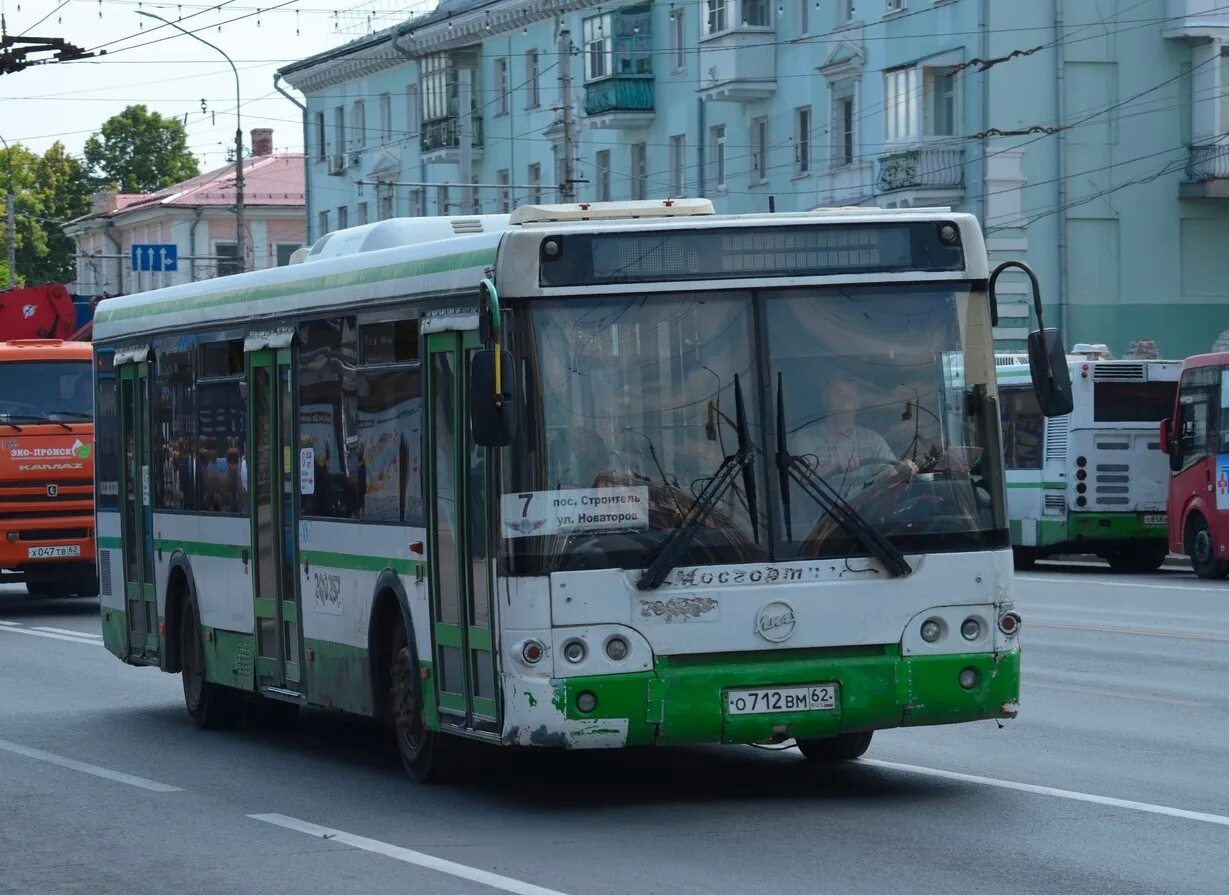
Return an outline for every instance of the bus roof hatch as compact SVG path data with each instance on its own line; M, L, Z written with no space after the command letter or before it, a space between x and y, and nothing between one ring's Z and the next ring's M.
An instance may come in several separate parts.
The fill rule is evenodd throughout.
M661 200L579 203L521 206L512 212L510 222L516 224L550 223L645 218L680 217L714 215L714 210L711 200L696 198L681 198Z

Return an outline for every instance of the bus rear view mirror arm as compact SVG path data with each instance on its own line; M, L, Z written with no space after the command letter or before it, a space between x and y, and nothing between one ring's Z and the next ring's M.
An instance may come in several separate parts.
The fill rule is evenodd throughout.
M988 287L990 304L996 323L998 304L996 286L999 276L1005 271L1013 268L1023 271L1030 281L1034 309L1037 319L1037 329L1028 334L1028 354L1032 382L1043 414L1047 417L1063 416L1072 412L1074 405L1069 368L1061 335L1056 328L1045 328L1038 278L1028 265L1018 261L1006 261L996 267L991 275Z

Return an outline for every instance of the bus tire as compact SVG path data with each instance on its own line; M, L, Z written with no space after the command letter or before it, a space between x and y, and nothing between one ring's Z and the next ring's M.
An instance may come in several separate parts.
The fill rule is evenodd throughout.
M874 731L857 732L840 734L835 737L820 739L797 740L797 746L804 757L811 761L846 761L859 758L868 750Z
M422 693L422 680L415 648L407 636L404 626L399 624L395 629L389 673L389 706L391 727L396 747L404 769L413 780L420 783L436 783L445 781L452 775L443 734L427 729L424 717Z
M239 719L241 708L240 693L232 688L210 682L206 678L203 648L198 615L194 600L187 598L183 610L183 615L180 625L180 655L182 682L186 709L197 729L218 729L234 726Z
M1014 568L1019 571L1025 571L1032 570L1035 566L1038 556L1036 548L1020 547L1013 548L1013 556Z
M1112 551L1105 557L1112 571L1127 573L1145 573L1160 570L1168 555L1168 544L1163 545L1141 545L1133 547L1123 547Z
M1208 579L1224 578L1229 572L1229 566L1216 558L1214 541L1206 521L1199 513L1192 515L1187 525L1186 550L1190 558L1192 569L1198 577Z

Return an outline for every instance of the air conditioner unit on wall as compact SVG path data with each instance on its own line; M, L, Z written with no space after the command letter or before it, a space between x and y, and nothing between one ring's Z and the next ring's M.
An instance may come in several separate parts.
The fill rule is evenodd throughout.
M345 167L345 159L344 154L336 154L328 157L328 175L340 175L344 173Z
M348 153L348 165L351 167L355 167L359 166L362 154L360 150L353 150Z

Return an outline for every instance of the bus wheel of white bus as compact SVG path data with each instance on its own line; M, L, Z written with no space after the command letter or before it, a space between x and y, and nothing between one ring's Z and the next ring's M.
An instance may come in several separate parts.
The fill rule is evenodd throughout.
M1160 569L1168 555L1168 544L1160 545L1141 545L1134 547L1119 548L1111 552L1105 557L1112 571L1128 573L1142 573L1155 571Z
M180 628L180 653L183 688L186 708L196 727L200 729L215 729L231 726L237 722L240 709L240 692L231 688L210 682L206 679L204 657L197 611L194 601L189 600L183 607Z
M804 757L811 761L842 761L860 758L868 749L873 736L873 731L840 734L832 738L797 740L797 747Z
M440 734L426 728L423 715L422 680L413 647L408 641L404 629L399 626L393 644L389 701L393 732L398 752L405 770L418 783L443 782L448 776L446 747Z
M1033 569L1038 558L1037 550L1033 548L1021 547L1017 547L1012 550L1015 570L1025 571Z
M1201 515L1195 514L1191 518L1187 526L1186 547L1193 570L1198 577L1208 579L1224 578L1229 572L1229 566L1217 559L1214 541L1206 521Z

